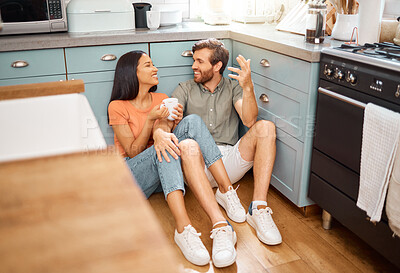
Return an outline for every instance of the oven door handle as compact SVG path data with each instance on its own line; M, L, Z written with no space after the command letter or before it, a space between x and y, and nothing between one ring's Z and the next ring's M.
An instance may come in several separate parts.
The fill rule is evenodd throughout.
M331 91L321 87L319 87L318 90L318 92L326 95L339 100L347 103L360 108L365 109L366 105L366 104L353 99L348 97Z

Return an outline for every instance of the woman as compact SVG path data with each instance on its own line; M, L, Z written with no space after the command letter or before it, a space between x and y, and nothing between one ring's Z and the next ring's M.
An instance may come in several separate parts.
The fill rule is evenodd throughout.
M204 163L208 167L214 177L228 188L231 184L227 175L221 159L221 154L208 130L199 116L192 115L182 119L182 106L177 107L173 113L177 116L174 122L169 122L166 118L169 114L167 108L160 107L162 100L168 96L161 93L154 93L158 83L157 70L147 53L140 51L132 51L122 56L119 60L116 68L112 93L108 108L109 122L114 131L114 140L116 146L124 157L135 178L137 183L147 197L161 188L174 218L176 224L175 241L188 261L199 266L208 264L210 257L200 238L200 234L192 226L186 211L183 197L185 192L183 177L185 173L186 181L192 190L209 217L213 225L212 235L213 241L213 247L212 258L215 266L220 267L228 266L236 261L236 252L234 246L236 242L236 234L223 216L214 197L213 192L204 171ZM165 151L169 152L171 159ZM153 130L155 145L153 140Z

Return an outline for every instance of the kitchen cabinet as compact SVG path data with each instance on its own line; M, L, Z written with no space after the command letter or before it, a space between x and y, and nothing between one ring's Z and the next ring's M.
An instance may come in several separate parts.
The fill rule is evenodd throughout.
M107 110L112 90L115 69L118 58L129 51L136 50L148 51L148 43L142 43L140 44L131 44L104 46L81 47L71 48L66 48L65 51L66 64L68 73L68 79L82 79L85 84L85 91L83 94L87 97L107 144L114 144L113 136L114 136L112 128L108 125Z
M196 41L186 41L184 42L172 42L150 43L150 55L154 64L158 69L159 83L157 91L158 92L164 93L170 96L179 83L193 78L193 72L192 68L193 60L191 52L192 47ZM231 54L232 51L232 40L222 40ZM230 57L230 59L227 66L231 66L232 62ZM225 70L224 74L226 77L229 71Z
M0 86L45 82L52 81L66 80L66 72L64 58L64 49L46 49L44 50L16 51L17 52L4 52L0 53Z
M233 41L233 56L242 55L247 59L251 59L252 78L254 83L257 102L259 109L259 119L272 120L277 127L276 158L271 181L272 185L298 206L302 207L312 204L312 200L307 197L309 180L310 165L317 91L319 64L307 62L280 54L238 42ZM239 66L234 58L233 65Z

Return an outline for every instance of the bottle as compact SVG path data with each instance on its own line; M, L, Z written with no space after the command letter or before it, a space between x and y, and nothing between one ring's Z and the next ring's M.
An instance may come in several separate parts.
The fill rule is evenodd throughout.
M326 25L326 17L327 9L326 4L319 1L313 1L308 5L308 9L306 17L306 31L305 38L306 42L316 44L322 43L324 40Z

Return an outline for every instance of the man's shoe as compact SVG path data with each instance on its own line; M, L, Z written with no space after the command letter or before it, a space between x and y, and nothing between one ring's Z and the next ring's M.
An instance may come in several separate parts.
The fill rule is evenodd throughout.
M207 250L202 242L200 238L201 233L197 233L197 232L193 226L189 225L185 227L183 233L178 233L176 229L174 238L176 243L180 249L187 260L192 263L199 266L207 265L210 260L210 256Z
M237 254L234 246L235 246L237 240L236 233L230 225L219 227L220 228L215 228L210 232L212 233L210 237L213 241L212 254L212 260L215 266L219 268L222 267L226 267L232 265L236 260Z
M282 243L282 238L280 233L271 216L272 212L271 208L267 207L264 209L259 209L249 210L246 217L248 222L256 231L257 236L260 241L268 245L276 245Z
M218 187L217 192L216 190L215 197L217 201L225 210L229 218L235 222L240 223L244 222L246 219L246 213L237 195L236 191L238 187L235 189L231 186L229 186L228 191L225 193L221 193Z

